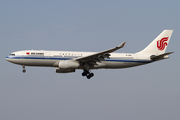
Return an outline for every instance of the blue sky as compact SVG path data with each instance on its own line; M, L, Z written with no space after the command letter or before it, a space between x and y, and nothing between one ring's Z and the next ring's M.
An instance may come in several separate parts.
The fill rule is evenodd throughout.
M88 1L78 0L74 1L70 0L63 0L59 1L55 0L49 1L45 0L27 1L18 0L14 1L10 0L0 1L0 38L1 42L0 47L1 54L0 59L1 66L0 73L0 119L5 120L33 120L65 119L68 120L99 120L120 119L127 120L131 119L138 120L144 120L161 119L165 120L174 119L180 119L179 110L180 112L180 90L179 59L180 43L179 38L180 26L179 1L171 0L154 0L148 1L138 0L134 1L130 0L123 1L115 0L111 1L105 0L94 0ZM171 55L169 59L150 64L143 66L125 69L111 70L93 70L95 75L90 81L81 76L82 71L77 69L76 73L64 74L56 74L54 68L26 67L27 72L23 75L21 66L12 64L6 61L4 58L14 51L30 49L47 50L93 51L102 51L116 46L126 41L125 47L116 52L127 52L132 53L140 51L148 45L155 37L161 33L165 29L170 29L174 30L171 40L166 52L174 51L175 53Z

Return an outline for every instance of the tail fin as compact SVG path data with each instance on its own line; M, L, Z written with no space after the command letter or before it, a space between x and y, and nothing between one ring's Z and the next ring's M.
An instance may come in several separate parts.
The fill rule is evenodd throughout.
M173 32L173 30L164 30L161 34L154 39L145 49L137 53L148 53L157 55L164 54L166 50L168 44L170 40L171 36Z

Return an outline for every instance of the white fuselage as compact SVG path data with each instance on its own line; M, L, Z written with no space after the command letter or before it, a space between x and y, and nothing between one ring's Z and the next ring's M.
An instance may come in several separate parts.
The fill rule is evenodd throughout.
M146 48L139 52L133 54L131 53L112 53L119 49L123 48L126 42L124 42L118 46L110 49L99 52L85 52L63 51L55 51L33 50L27 50L14 52L9 55L11 56L6 57L6 60L13 63L17 64L22 65L23 69L22 72L26 73L25 66L34 66L51 67L55 67L56 74L57 73L66 73L75 72L76 69L83 69L83 71L82 76L86 76L88 80L89 79L94 76L94 73L90 73L90 69L115 69L132 67L142 65L156 61L157 61L169 58L169 56L168 55L174 53L172 52L165 53L166 49L171 37L173 30L164 30L161 34L154 39Z
M59 61L68 60L73 60L73 59L81 57L90 55L96 53L94 52L80 52L62 51L53 51L35 50L25 50L23 51L19 51L11 53L10 56L6 57L6 60L13 63L26 66L36 66L55 67L59 67ZM90 69L108 68L110 69L125 68L130 67L151 63L152 61L149 57L153 54L140 54L122 53L111 53L109 58L107 58L104 60L102 60L96 64L92 66L90 66ZM84 68L80 66L78 69L82 69Z

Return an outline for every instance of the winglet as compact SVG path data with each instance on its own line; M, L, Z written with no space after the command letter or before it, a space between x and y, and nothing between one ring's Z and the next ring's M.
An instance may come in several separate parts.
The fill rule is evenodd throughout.
M122 44L117 47L120 48L121 48L125 46L126 42L123 42Z

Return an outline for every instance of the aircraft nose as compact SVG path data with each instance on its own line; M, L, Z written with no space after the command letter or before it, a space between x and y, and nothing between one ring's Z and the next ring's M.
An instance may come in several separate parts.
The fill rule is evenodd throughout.
M9 57L4 58L8 61L9 61Z
M13 61L8 55L5 59L10 62L14 62Z
M12 63L16 64L19 63L15 60L17 59L12 58L14 57L9 56L5 58L7 61Z

